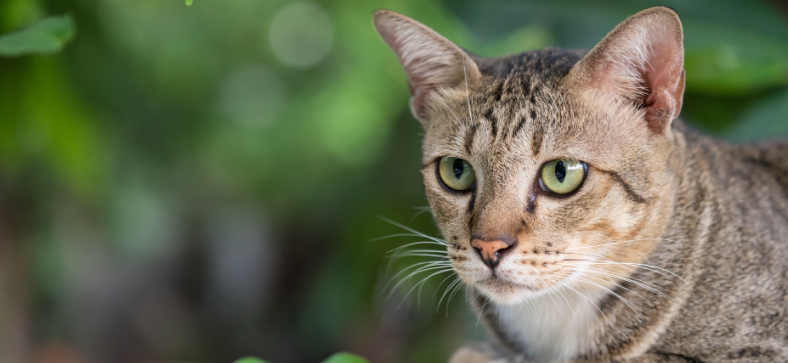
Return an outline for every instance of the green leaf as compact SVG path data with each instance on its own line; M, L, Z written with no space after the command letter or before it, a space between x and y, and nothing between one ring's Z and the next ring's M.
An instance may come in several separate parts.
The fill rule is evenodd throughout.
M267 362L262 360L254 357L244 357L232 362L235 363L269 363ZM191 1L187 0L187 3L191 3L189 2Z
M188 6L191 6L193 2L193 0L185 0L185 4Z
M325 361L322 363L369 363L369 361L359 356L353 354L342 352L344 353L337 353L331 356Z
M15 57L30 54L49 54L56 53L62 50L66 43L72 40L75 34L75 28L73 18L68 14L63 16L49 17L25 29L0 36L0 56Z
M737 96L752 94L771 88L788 84L788 43L781 39L741 29L696 21L686 27L687 34L691 34L685 42L685 68L687 76L687 91L712 95Z

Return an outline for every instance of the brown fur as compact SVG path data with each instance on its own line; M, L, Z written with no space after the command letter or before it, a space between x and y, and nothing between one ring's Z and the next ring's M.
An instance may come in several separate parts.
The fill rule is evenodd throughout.
M384 39L438 44L432 48L448 59L469 59L473 64L463 64L465 80L456 80L458 65L433 79L450 79L450 84L411 85L419 107L413 110L425 128L422 171L428 199L443 236L452 242L447 251L457 275L466 283L489 330L489 343L461 349L451 361L460 363L548 361L520 335L529 327L512 327L519 321L505 320L505 309L570 286L597 305L569 359L573 362L788 362L788 264L788 142L735 146L699 135L677 120L684 84L680 21L668 8L652 8L629 18L589 53L552 49L530 52L499 59L485 59L463 53L433 31L420 30L416 38L397 38L390 25L407 28L413 20L384 10L375 14L375 24ZM587 177L576 193L568 196L554 196L542 191L537 183L542 164L565 156L588 163ZM468 193L450 193L440 185L435 166L442 156L460 157L474 166L478 186ZM664 31L656 40L665 52L655 51L647 66L617 67L631 55L623 50L655 31ZM493 273L471 246L471 240L515 241ZM588 261L602 263L580 271L574 270ZM427 50L414 56L428 58Z

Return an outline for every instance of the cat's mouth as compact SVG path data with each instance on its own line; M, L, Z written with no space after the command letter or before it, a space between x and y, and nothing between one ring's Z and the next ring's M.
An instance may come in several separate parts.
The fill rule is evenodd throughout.
M538 294L546 289L550 288L564 278L554 280L550 283L543 281L532 281L537 284L528 284L521 282L516 282L497 275L493 275L486 278L479 280L475 284L479 291L494 301L501 304L512 304L517 303L531 296Z
M538 289L533 286L516 282L514 282L498 276L492 276L478 282L477 281L477 285L482 285L486 287L500 289L504 289L519 288L534 291Z
M498 276L492 276L476 282L476 286L482 293L498 303L508 304L513 303L521 299L523 295L526 295L534 292L538 290L536 287L529 285L511 281Z

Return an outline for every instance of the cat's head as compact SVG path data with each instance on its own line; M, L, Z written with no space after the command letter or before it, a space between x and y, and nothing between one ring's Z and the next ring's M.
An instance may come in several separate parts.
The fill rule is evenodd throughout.
M461 279L498 303L512 304L564 284L577 289L603 289L629 274L648 255L664 231L671 211L673 181L669 159L677 139L671 124L680 111L684 86L682 31L678 16L669 8L659 7L642 11L623 22L589 52L548 49L496 59L484 59L468 53L424 25L402 15L383 10L374 13L374 27L397 56L405 71L412 95L409 105L424 129L422 169L426 193L439 228L448 243L448 256Z

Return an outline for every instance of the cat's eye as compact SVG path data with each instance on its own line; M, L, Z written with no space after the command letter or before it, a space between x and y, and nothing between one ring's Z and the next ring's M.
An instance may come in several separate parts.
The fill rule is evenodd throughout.
M585 177L586 171L586 164L580 161L569 159L558 159L549 162L543 166L539 182L542 189L557 194L567 194L576 190L582 183Z
M440 178L445 186L456 191L466 191L472 188L475 184L476 179L474 171L470 164L466 161L455 157L442 157L439 163L438 169Z

